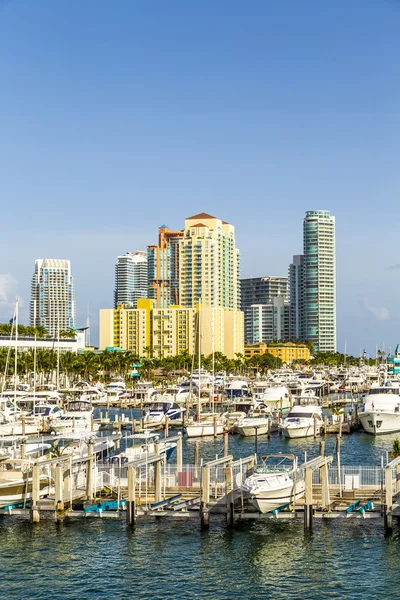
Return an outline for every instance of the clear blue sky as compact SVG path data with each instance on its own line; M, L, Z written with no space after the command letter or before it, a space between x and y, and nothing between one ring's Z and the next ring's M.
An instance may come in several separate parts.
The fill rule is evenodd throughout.
M99 308L112 306L115 257L120 253L142 249L155 242L159 224L182 229L184 218L203 210L235 224L242 261L242 276L285 275L292 256L302 251L302 219L307 209L326 209L336 216L337 236L338 348L357 354L364 348L373 354L377 343L393 347L400 339L400 167L400 0L212 0L114 0L0 0L0 185L2 220L0 240L0 321L9 318L17 289L24 303L23 320L27 320L31 278L35 257L70 258L75 276L78 322L84 322L88 302L96 335Z

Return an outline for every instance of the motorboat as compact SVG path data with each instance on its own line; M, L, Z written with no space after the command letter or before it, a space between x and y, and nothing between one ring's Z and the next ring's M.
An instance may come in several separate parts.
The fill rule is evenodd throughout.
M160 455L165 454L168 461L177 446L176 442L171 442L167 440L159 440L159 436L158 433L150 430L143 431L143 432L124 437L123 439L126 443L126 449L114 458L125 457L130 461L136 460L148 456L154 456L156 453L156 444L158 440L158 451ZM130 440L132 444L127 445Z
M160 400L151 404L144 418L144 423L152 425L159 424L164 424L167 416L169 421L171 421L183 418L184 413L187 412L185 408L179 405L171 399L160 399Z
M191 375L191 380L194 385L202 390L211 390L214 385L214 378L207 370L199 368L199 369L193 371Z
M55 420L60 419L63 415L63 411L57 404L38 403L33 409L26 417L26 424L34 424L38 426L44 431L44 424L48 425Z
M365 396L363 405L358 413L360 421L365 432L375 435L380 435L400 431L400 385L397 381L383 386L373 385Z
M290 409L291 399L291 394L286 386L272 386L265 388L259 400L267 406L276 410L287 411Z
M253 471L245 480L241 486L241 491L248 500L260 513L266 513L279 508L285 505L293 503L304 495L305 487L304 479L297 466L297 459L294 455L276 454L261 457L262 464L256 466Z
M132 391L132 396L135 401L142 403L150 403L154 401L155 397L157 397L158 393L154 386L152 382L146 381L142 381L136 384Z
M258 417L246 417L239 421L235 427L235 431L241 435L246 437L264 435L272 431L278 431L278 426L277 422L270 417L264 417L260 416Z
M91 445L93 454L97 457L101 457L106 455L115 447L115 436L108 436L98 437L90 433L76 431L78 432L65 433L54 439L49 451L50 455L52 454L61 456L72 455L73 458L86 458L89 454L89 445Z
M90 431L93 430L93 425L92 421L93 409L91 402L80 399L78 400L73 400L67 403L64 414L52 422L51 428L57 432L72 428L74 430L86 430ZM100 427L96 424L96 428Z
M5 470L0 470L0 508L29 500L32 498L32 474L31 470L3 469ZM48 475L42 473L39 480L40 496L44 496L49 494L51 481L49 479ZM6 464L9 466L10 462Z
M320 434L323 423L322 412L322 408L318 405L295 405L279 427L287 438L301 438L313 436L315 431L316 436Z
M247 381L243 380L236 379L236 380L231 381L225 389L228 401L233 401L239 398L245 398L251 396L250 392L249 385Z
M188 438L199 437L203 437L223 434L226 428L225 420L220 419L216 419L215 422L210 420L203 420L191 423L186 425L186 434Z

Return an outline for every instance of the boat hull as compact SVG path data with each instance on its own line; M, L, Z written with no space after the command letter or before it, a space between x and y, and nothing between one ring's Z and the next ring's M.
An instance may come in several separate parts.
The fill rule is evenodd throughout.
M254 419L253 422L238 424L236 427L237 432L241 435L245 437L250 437L254 436L265 435L268 433L270 427L270 432L272 429L272 422L270 426L268 421L269 420L262 419L258 420L261 422L257 423L257 419Z
M314 426L312 424L298 427L284 427L283 432L286 438L293 439L303 438L308 437L314 437ZM316 435L320 435L320 426L318 425L316 429Z
M374 435L380 435L394 433L400 431L400 412L379 411L375 410L369 412L359 413L359 418L365 432Z
M19 478L13 481L11 477L6 481L0 480L0 509L8 505L27 501L32 498L32 479L31 477L26 480ZM40 496L47 495L50 491L48 477L41 477L40 482Z
M221 424L217 424L214 432L214 422L206 422L204 423L200 423L192 425L188 425L186 428L186 434L188 438L197 437L201 437L212 436L215 434L220 435L224 433L224 426Z
M263 514L274 510L287 504L293 503L294 501L299 499L304 495L305 485L304 481L300 481L284 488L276 490L265 491L256 496L250 496L250 501L257 510Z

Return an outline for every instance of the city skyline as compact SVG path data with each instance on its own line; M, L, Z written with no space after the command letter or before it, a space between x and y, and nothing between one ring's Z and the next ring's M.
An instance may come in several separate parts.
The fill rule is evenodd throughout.
M180 215L204 212L222 216L236 226L237 245L241 250L241 277L254 277L269 273L284 277L293 256L302 253L302 236L298 225L307 210L326 208L337 218L337 315L338 349L358 355L364 348L373 355L376 345L395 348L400 322L398 295L400 271L397 257L397 221L400 215L397 157L399 153L398 86L394 76L400 56L398 41L399 3L390 2L341 1L325 4L312 0L307 7L293 0L283 3L254 2L253 11L242 11L235 2L203 3L201 10L189 4L141 6L122 0L114 11L106 2L89 0L72 8L66 3L0 3L0 39L7 64L1 63L5 84L0 99L1 114L5 116L0 140L2 193L7 218L0 244L0 319L10 318L16 292L21 298L21 319L28 320L31 265L36 256L69 257L74 267L79 323L85 322L88 303L93 324L100 307L109 304L115 257L127 249L144 248L154 241L154 228L165 222L173 231L180 226ZM85 32L92 31L90 44Z

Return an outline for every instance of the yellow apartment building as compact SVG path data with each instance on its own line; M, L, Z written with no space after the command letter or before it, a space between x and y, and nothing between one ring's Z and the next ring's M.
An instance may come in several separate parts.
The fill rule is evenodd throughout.
M261 355L268 353L280 358L283 363L289 364L296 360L310 361L310 349L305 345L288 342L278 346L276 345L269 345L262 343L247 345L245 345L244 353L247 359L255 355Z

